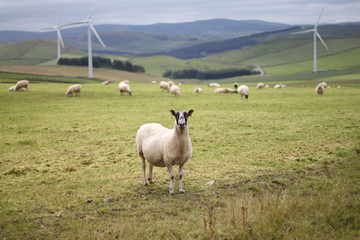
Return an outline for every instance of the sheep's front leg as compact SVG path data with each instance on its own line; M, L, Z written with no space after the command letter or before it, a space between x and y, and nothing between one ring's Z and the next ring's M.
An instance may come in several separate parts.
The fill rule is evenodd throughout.
M172 165L168 165L167 167L170 175L170 188L169 192L172 196L174 193L173 187L174 181L174 175L172 167Z
M185 193L185 191L182 187L182 176L183 170L185 163L181 163L183 164L180 164L179 169L179 190L178 188L179 193Z

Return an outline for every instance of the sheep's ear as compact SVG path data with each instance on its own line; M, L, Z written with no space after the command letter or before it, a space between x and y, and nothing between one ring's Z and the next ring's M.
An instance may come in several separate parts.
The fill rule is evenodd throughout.
M188 116L191 116L194 111L195 110L189 110L188 112Z
M173 114L172 115L176 117L176 114L174 110L172 109L169 111Z

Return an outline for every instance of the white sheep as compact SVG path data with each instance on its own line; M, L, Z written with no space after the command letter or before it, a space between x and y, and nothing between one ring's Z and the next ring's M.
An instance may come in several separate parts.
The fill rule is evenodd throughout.
M281 88L281 84L278 84L273 87L276 89Z
M16 86L13 86L8 89L9 93L11 91L16 91Z
M180 96L180 94L181 92L179 87L175 85L172 85L170 88L170 92L175 96Z
M170 87L174 85L176 84L172 81L168 81Z
M156 85L158 83L156 81L152 81L151 83Z
M216 93L237 93L237 91L230 88L217 88L213 91Z
M198 87L194 89L194 93L202 93L202 89Z
M107 81L102 82L102 85L109 85L110 83L111 82L107 80Z
M176 112L173 110L170 111L175 118L173 129L168 129L157 123L148 123L141 126L137 132L136 138L137 152L142 160L143 180L143 184L147 187L146 170L146 160L149 164L149 176L148 181L153 184L152 174L153 166L162 167L167 167L170 177L170 188L169 193L174 194L173 184L174 186L174 175L172 166L179 164L179 186L178 190L180 194L185 192L182 186L182 176L184 165L192 157L192 146L188 130L187 121L194 111L190 109L188 112L182 111Z
M79 95L80 97L81 88L82 90L82 85L78 84L73 84L75 85L71 85L68 89L65 94L67 97L70 96L72 97L73 93L76 93L76 97L77 96Z
M269 88L270 86L269 85L265 85L265 88Z
M122 82L128 84L130 84L130 81L128 80L124 80L120 82Z
M328 83L324 82L319 83L325 88L323 89L327 88L327 84Z
M22 88L26 88L26 91L28 91L29 81L27 80L21 80L19 81L18 81L15 87L15 91L17 91Z
M281 88L286 88L286 85L284 84L280 84L281 86Z
M257 84L256 89L261 89L265 87L264 85L265 84L261 82Z
M220 87L220 84L216 83L209 83L208 86L211 87Z
M316 88L315 90L318 95L321 96L322 96L322 95L324 91L324 85L323 87L322 83L319 83Z
M168 82L164 81L162 81L159 83L160 89L164 90L162 89L164 89L168 91L170 90L170 86Z
M237 90L238 94L242 95L241 96L242 99L243 97L244 95L246 100L247 98L248 100L249 92L249 88L245 85L241 85Z
M120 90L120 94L122 97L123 93L128 93L130 97L131 95L132 97L132 93L130 87L127 83L123 82L120 82L118 86L119 92Z

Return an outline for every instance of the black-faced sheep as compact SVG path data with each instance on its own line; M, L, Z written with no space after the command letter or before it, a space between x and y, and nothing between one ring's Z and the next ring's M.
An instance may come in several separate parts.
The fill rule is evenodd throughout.
M65 94L67 97L70 96L72 97L73 93L76 93L76 97L77 96L79 95L80 97L80 94L82 87L80 84L73 84L75 85L71 85L68 89Z
M179 165L179 186L178 190L180 194L185 192L182 186L182 176L184 165L192 157L192 146L188 130L187 119L192 115L193 110L187 111L189 112L181 111L175 112L174 110L170 110L171 114L175 117L174 125L174 129L168 129L157 123L148 123L141 126L137 132L136 138L137 152L142 160L143 180L143 184L147 186L146 171L146 160L149 164L149 176L148 181L153 184L152 174L153 166L162 167L167 167L170 177L170 188L169 193L174 195L174 180L173 165Z
M118 86L119 92L120 90L120 94L122 97L123 93L128 93L130 97L131 95L132 97L132 93L129 85L123 81L124 82L120 82Z
M202 93L202 89L198 87L194 89L194 93Z
M318 95L321 96L322 96L322 95L324 91L324 87L321 82L320 84L318 84L315 90Z
M241 99L244 95L246 100L247 98L248 100L249 93L249 89L246 85L242 85L238 88L237 92L241 95Z

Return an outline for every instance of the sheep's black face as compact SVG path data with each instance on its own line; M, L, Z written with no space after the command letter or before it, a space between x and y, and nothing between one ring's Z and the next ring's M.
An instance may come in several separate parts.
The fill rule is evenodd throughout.
M189 112L181 111L176 112L173 110L169 110L176 119L176 123L177 125L180 129L184 129L187 125L187 120L192 114L194 110L190 110Z

